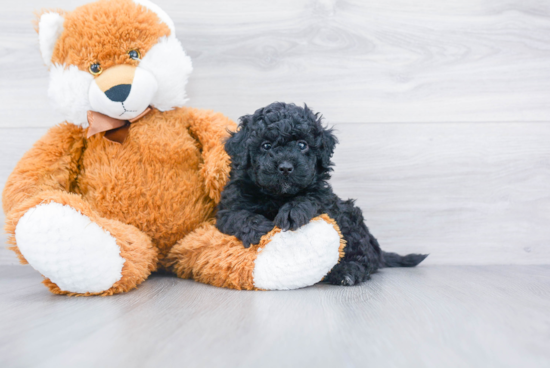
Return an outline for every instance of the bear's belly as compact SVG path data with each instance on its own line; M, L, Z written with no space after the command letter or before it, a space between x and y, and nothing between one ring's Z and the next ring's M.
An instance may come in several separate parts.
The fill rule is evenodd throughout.
M122 145L108 141L100 137L91 137L83 159L84 169L78 179L78 190L101 216L135 226L150 236L160 252L160 259L164 258L172 246L201 223L212 218L215 204L207 195L203 179L200 174L201 154L198 144L188 133L186 129L180 129L153 134L145 134L143 129L132 129L130 134Z

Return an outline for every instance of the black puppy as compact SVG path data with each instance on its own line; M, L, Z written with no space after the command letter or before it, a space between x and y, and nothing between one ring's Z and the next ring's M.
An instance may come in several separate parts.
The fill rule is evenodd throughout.
M232 160L230 179L222 194L217 213L217 226L220 231L241 239L245 247L258 243L261 237L277 226L284 230L294 230L310 222L312 218L325 213L336 221L347 243L344 257L331 271L324 280L333 284L352 285L367 280L371 274L381 267L412 267L424 260L427 255L413 254L405 256L381 251L378 241L369 233L361 211L352 200L343 201L334 194L328 182L332 168L331 158L337 141L331 130L322 126L320 114L314 114L306 105L304 109L293 104L274 103L257 111L252 115L242 116L238 130L226 141L225 148Z

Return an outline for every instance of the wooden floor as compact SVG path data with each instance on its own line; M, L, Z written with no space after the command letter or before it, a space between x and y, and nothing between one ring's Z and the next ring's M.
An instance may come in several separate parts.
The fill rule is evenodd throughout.
M550 266L422 266L415 269L386 269L374 275L371 280L359 286L349 288L323 285L287 292L242 292L212 287L166 275L156 275L133 292L112 297L72 298L51 295L39 282L41 277L29 267L3 266L0 272L0 367L381 367L470 367L523 367L550 367Z

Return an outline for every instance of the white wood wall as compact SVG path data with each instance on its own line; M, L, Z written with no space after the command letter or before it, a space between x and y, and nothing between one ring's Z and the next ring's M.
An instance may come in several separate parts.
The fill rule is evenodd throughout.
M550 264L550 2L543 0L345 0L200 0L157 0L175 21L179 38L193 59L195 70L189 85L190 105L220 111L234 119L274 101L306 103L325 116L327 123L336 125L341 143L337 149L333 187L343 197L357 198L366 215L370 227L386 249L405 253L413 251L432 253L426 263L487 264L491 263ZM72 9L86 1L42 0L3 2L0 12L0 187L20 157L49 127L63 120L50 108L46 96L48 73L40 58L36 35L32 28L33 11L42 7ZM16 263L10 252L0 250L0 264Z

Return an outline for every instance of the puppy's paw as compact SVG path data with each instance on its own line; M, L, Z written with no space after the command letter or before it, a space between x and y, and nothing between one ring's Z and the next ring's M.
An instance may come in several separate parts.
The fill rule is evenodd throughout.
M348 286L352 286L360 283L367 280L370 276L363 266L358 263L354 262L342 262L335 266L323 281L335 285Z
M258 244L263 236L269 232L273 229L275 225L269 220L257 217L250 220L247 232L242 234L240 238L245 248L248 248L252 245Z
M275 225L283 230L295 230L309 223L315 215L315 207L307 202L289 202L282 206L279 210L277 215L274 220Z
M352 286L359 282L356 281L356 280L355 276L351 274L338 274L340 275L335 275L331 277L328 277L324 280L323 281L330 284L335 285L348 286Z
M242 241L244 248L248 248L252 245L259 244L260 240L263 235L267 234L267 232L263 233L253 231L242 235L240 240Z
M341 281L341 285L344 286L351 286L355 285L355 279L353 275L344 275L343 279Z

